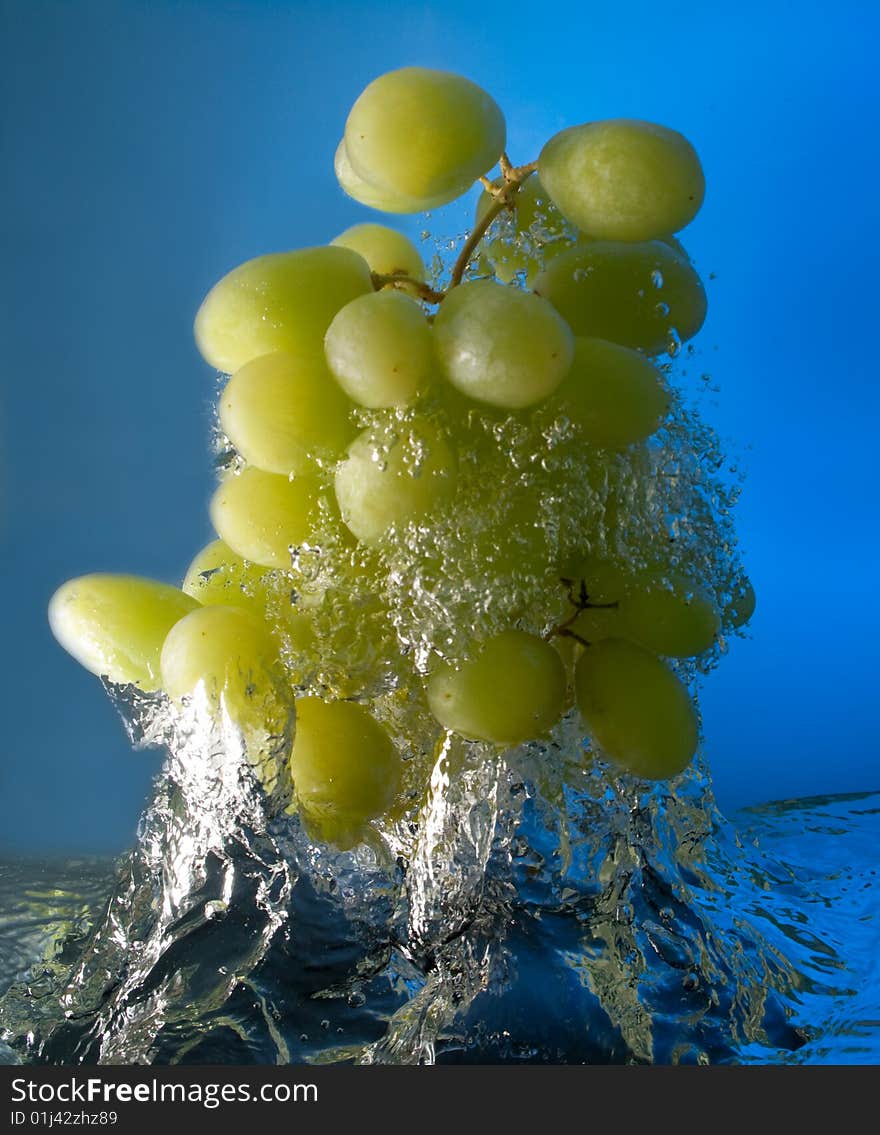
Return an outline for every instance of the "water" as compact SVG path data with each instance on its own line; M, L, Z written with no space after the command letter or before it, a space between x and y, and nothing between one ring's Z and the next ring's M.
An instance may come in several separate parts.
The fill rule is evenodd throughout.
M503 762L476 745L460 745L439 753L423 825L405 857L400 849L413 832L391 832L346 854L309 842L295 818L277 814L252 780L231 815L228 796L208 805L185 746L171 758L144 817L138 846L122 860L6 861L0 867L0 1024L5 1062L101 1063L872 1063L880 1060L876 846L880 835L880 793L765 804L726 820L715 810L705 775L697 768L667 788L614 778L599 764L590 765L563 790L542 781L542 748L525 746Z

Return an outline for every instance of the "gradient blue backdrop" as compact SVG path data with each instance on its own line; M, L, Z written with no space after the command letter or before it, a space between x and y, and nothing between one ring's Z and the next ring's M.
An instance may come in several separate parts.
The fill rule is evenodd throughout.
M556 129L591 118L634 115L682 129L700 150L710 183L705 208L684 239L704 271L716 273L698 367L713 374L721 392L704 400L705 413L739 452L748 477L737 519L759 600L751 641L739 641L704 690L706 736L720 803L727 809L769 798L877 788L875 459L878 400L875 355L878 207L876 5L861 3L553 3L235 3L218 0L3 0L0 57L2 112L2 495L0 501L4 748L0 786L0 851L118 850L130 842L160 755L132 752L101 686L55 646L44 619L48 596L65 578L93 570L129 571L178 581L192 553L210 537L205 505L212 485L207 444L213 381L192 345L191 319L206 289L230 267L259 253L323 242L370 213L343 196L332 174L332 155L351 101L374 75L411 62L460 71L487 87L507 111L512 158L527 161ZM456 232L467 224L463 210L442 227Z

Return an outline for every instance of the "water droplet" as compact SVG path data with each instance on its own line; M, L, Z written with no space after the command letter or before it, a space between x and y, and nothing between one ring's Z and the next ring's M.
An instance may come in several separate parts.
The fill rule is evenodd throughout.
M651 281L653 288L660 290L664 285L664 279L662 273L659 269L654 269L651 274Z

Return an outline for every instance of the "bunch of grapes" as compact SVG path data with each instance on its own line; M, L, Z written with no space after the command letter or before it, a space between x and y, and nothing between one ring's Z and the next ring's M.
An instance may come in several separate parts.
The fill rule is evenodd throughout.
M316 838L351 848L374 826L418 812L438 750L451 735L501 751L551 738L565 719L590 739L579 760L605 759L613 770L661 780L684 771L698 747L698 719L687 683L689 659L710 661L724 634L749 620L755 597L732 552L732 536L701 483L694 433L670 380L669 358L701 328L707 307L702 282L676 235L701 206L705 182L696 152L679 133L645 121L613 120L574 126L551 138L535 162L515 167L507 157L504 115L486 91L458 75L409 67L375 79L356 100L336 155L337 179L351 198L388 213L418 213L455 200L479 181L483 187L473 229L452 265L427 272L417 247L383 224L357 224L326 245L261 256L234 269L210 290L195 319L195 337L205 360L225 376L217 410L222 471L209 511L219 538L197 554L180 588L131 576L89 575L63 584L50 603L50 621L58 639L89 671L184 707L196 701L236 730L265 789L289 783L287 806Z

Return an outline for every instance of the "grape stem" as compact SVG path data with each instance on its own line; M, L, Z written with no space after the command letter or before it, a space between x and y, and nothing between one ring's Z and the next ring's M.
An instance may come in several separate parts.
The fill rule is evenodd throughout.
M500 185L488 184L481 178L481 182L495 200L480 220L475 226L460 252L451 272L449 290L459 285L475 250L493 222L504 209L509 206L525 179L537 170L537 162L531 162L518 167L513 167L505 151L500 158L502 181Z
M461 284L466 270L477 247L494 221L504 209L510 207L515 196L524 181L537 170L537 161L514 167L505 151L501 156L499 163L501 174L500 182L493 182L484 176L478 180L495 200L475 226L459 253L451 272L449 286L446 290L438 291L404 273L395 272L390 274L372 273L373 288L378 291L384 286L403 287L416 293L422 299L431 304L440 304L451 289Z
M616 610L619 606L619 602L615 601L608 603L594 603L590 601L585 579L579 581L577 598L574 592L576 581L569 578L563 578L559 581L566 587L567 596L574 609L568 618L553 628L544 636L544 640L549 642L553 637L571 637L587 648L591 643L570 628L580 613L585 610L610 609Z
M371 275L374 289L378 291L383 287L388 285L396 287L402 285L408 290L416 291L420 298L431 304L439 304L445 296L445 292L435 290L425 283L414 279L406 273L398 272L387 274L372 272Z

